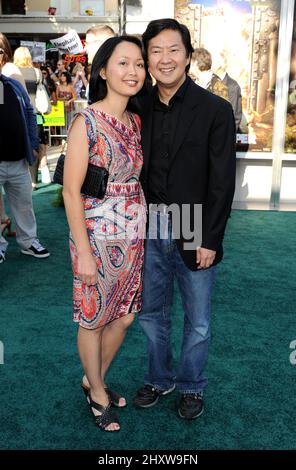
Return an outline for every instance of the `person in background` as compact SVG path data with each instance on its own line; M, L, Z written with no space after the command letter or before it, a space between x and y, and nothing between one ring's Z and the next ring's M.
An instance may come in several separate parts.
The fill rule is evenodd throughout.
M89 28L86 32L85 46L85 50L87 54L88 60L88 69L87 80L90 80L91 67L94 57L96 53L100 47L107 39L111 37L115 37L116 35L113 29L107 25L102 26L96 26ZM89 95L89 86L87 86L85 96L88 101Z
M2 67L2 72L5 76L13 78L19 81L23 86L26 90L25 82L20 71L18 67L13 64L13 56L11 48L8 40L5 35L0 32L0 51ZM12 235L13 233L11 229L11 220L6 213L4 203L2 191L2 187L0 185L0 222L1 228L0 235L9 234L7 235ZM0 262L3 262L3 259L0 255Z
M6 76L14 79L19 81L26 90L26 86L25 81L19 69L13 62L13 57L12 50L10 46L9 42L5 35L0 32L0 50L3 51L2 56L2 74Z
M222 81L213 71L211 68L212 66L212 58L210 52L204 48L197 48L193 51L192 56L190 70L190 74L195 78L196 84L220 97L224 98L225 100L229 101L229 96L227 87Z
M75 90L78 99L85 97L86 89L88 85L88 81L85 74L85 70L83 65L79 63L78 63L73 67L72 74L73 79L72 84Z
M111 409L111 404L120 407L126 406L126 400L106 385L105 376L125 337L127 329L141 308L142 278L142 269L144 254L144 239L146 220L146 206L139 178L143 160L140 139L140 118L128 110L129 99L137 94L143 86L146 74L141 41L132 36L122 36L107 39L97 53L93 62L90 84L90 106L76 115L69 132L67 152L65 160L63 196L70 229L70 247L74 277L74 321L79 322L78 347L85 374L82 380L82 386L97 425L104 431L114 432L120 429L118 419ZM109 177L105 195L101 199L80 193L89 163L109 169Z
M41 69L41 71L43 79L43 83L46 88L51 101L54 103L52 104L56 104L57 99L56 94L56 87L55 83L50 77L50 73L47 66L42 66Z
M50 78L55 82L56 86L60 84L60 76L62 72L67 72L66 62L62 59L59 59L57 63L57 69L54 73L50 66L48 69L50 74Z
M47 184L51 182L50 174L47 162L47 150L48 140L43 125L44 119L42 114L38 113L36 107L35 102L38 82L42 82L42 74L39 68L34 67L29 49L23 46L16 49L14 53L14 64L18 66L25 81L27 90L35 113L37 118L39 141L38 157L30 167L30 171L32 180L32 188L33 190L37 189L38 169L40 166L41 174L41 178L42 182Z
M54 81L51 77L52 69L52 65L50 61L47 61L45 65L46 66L41 67L42 74L43 78L43 82L48 92L50 98L53 105L57 105L57 99L56 90L57 82ZM59 127L53 126L52 126L50 130L51 130L51 135L53 136L56 134L60 134L60 131ZM52 145L60 145L60 139L58 138L54 138L50 141Z
M62 134L66 134L68 129L70 125L73 114L74 108L74 102L77 96L72 83L71 76L69 72L62 72L59 77L60 85L58 85L56 90L57 100L61 100L64 101L65 110L66 126L61 129Z
M17 48L14 52L13 59L14 64L18 67L25 82L26 86L34 112L36 112L35 102L37 86L37 82L39 78L39 70L34 67L31 55L29 49L26 47L22 46Z
M109 38L115 36L115 32L110 26L106 25L102 26L95 26L90 28L86 31L85 48L88 58L88 64L92 64L95 55L99 48L103 43L105 41Z
M0 84L3 91L3 101L0 106L0 187L3 186L7 197L10 209L16 228L16 240L21 249L21 253L38 258L47 258L49 254L48 250L41 244L37 237L37 226L32 201L31 179L28 167L38 156L39 139L37 134L36 119L28 94L19 82L2 74L2 60L4 53L0 49ZM0 233L0 262L4 261L8 243Z
M236 126L236 131L238 131L242 118L242 100L241 89L237 81L230 77L227 71L227 54L224 50L217 55L215 59L214 68L215 72L219 77L227 88L228 92L229 100L231 104L233 109Z
M89 83L91 72L91 64L87 64L86 69L86 76ZM88 91L88 86L87 89Z

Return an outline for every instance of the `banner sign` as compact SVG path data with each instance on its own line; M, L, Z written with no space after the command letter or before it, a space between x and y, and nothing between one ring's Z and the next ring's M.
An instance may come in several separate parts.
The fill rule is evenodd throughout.
M47 114L43 115L45 121L44 121L43 125L44 127L51 126L65 126L65 121L64 102L62 101L57 101L57 105L52 105L52 110L50 114Z
M32 61L37 63L41 62L39 63L45 62L46 58L46 44L45 42L41 42L25 41L21 40L20 42L20 46L23 46L28 48L32 57Z
M59 38L50 40L53 45L59 49L60 53L76 54L80 54L83 53L83 47L79 36L77 32L73 30L70 31L70 32L63 36Z
M66 54L64 58L65 61L69 63L86 63L86 55L84 54L76 54L78 55L70 54Z

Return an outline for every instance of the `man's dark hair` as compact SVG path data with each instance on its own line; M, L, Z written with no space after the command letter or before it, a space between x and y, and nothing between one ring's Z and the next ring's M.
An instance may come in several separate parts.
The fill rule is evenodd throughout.
M123 42L129 42L134 44L140 48L143 57L144 56L142 43L141 40L136 37L127 35L122 35L124 36L112 37L105 41L98 50L95 55L92 64L89 88L89 102L90 104L104 99L107 94L107 89L106 80L103 79L100 74L101 70L106 67L108 62L114 51L117 45Z
M146 58L148 50L149 41L160 33L165 30L171 30L178 31L181 36L183 44L186 50L186 56L190 58L194 49L192 48L190 33L187 27L176 20L171 18L167 18L163 19L159 19L151 21L148 25L142 37ZM185 69L186 73L188 73L190 66L190 62Z

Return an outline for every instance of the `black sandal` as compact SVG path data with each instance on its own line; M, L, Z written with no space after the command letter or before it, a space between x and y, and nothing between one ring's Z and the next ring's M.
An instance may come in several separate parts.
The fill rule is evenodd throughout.
M109 397L111 404L112 405L118 408L124 408L127 406L127 402L125 405L119 405L120 398L125 398L116 392L112 390L107 387L105 387L105 390L107 394ZM83 384L83 381L81 385L86 398L88 398L90 389Z
M88 393L88 398L90 409L95 419L95 422L98 427L102 430L108 432L117 432L121 429L109 430L105 429L111 424L114 423L119 425L119 423L118 419L116 415L111 409L111 403L110 403L106 406L101 405L93 401L91 397L90 393ZM93 413L93 408L101 413L100 415L95 415L94 411Z
M120 405L119 402L121 398L125 398L118 393L114 391L107 387L105 387L105 390L107 394L109 397L111 404L118 408L123 408L127 406L127 402L125 405Z

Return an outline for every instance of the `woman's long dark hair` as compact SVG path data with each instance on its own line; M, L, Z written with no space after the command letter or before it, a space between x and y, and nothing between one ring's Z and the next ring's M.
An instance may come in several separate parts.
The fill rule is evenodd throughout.
M3 66L8 62L12 62L13 60L13 56L10 44L7 38L4 34L0 32L0 48L3 49L4 53L2 59L2 66Z
M114 50L119 43L124 42L129 42L134 44L140 48L141 52L144 60L144 53L142 43L138 37L126 35L115 37L109 38L101 45L96 54L93 60L91 71L90 81L89 88L89 104L91 104L104 99L107 94L107 89L106 80L102 79L100 75L101 70L106 67L109 60L112 55ZM145 61L145 68L147 73L147 67Z
M62 75L66 77L67 86L68 85L72 83L71 74L69 72L65 71L66 72L62 72L61 71L60 76Z

